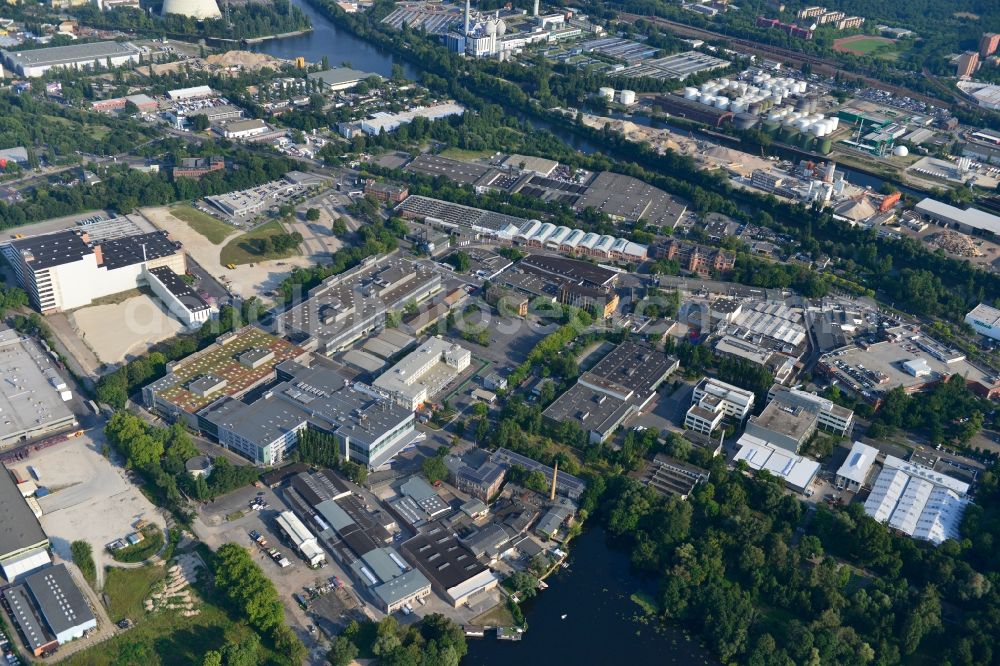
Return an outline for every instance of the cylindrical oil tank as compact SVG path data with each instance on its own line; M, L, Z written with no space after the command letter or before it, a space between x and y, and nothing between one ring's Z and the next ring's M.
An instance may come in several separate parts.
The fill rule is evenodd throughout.
M614 88L608 87L600 87L598 92L600 96L608 100L613 100L615 91Z
M624 105L630 105L634 104L636 99L636 95L634 91L625 89L621 91L620 96L620 102Z

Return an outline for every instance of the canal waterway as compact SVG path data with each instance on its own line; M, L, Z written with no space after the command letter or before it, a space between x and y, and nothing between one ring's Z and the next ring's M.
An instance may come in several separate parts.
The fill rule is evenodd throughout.
M550 587L523 604L528 628L520 642L499 641L489 634L484 639L469 639L469 652L462 666L509 666L513 664L655 664L665 666L715 666L719 663L698 641L677 628L666 626L654 620L642 621L642 609L630 598L633 593L644 592L655 598L655 586L632 574L626 551L608 545L604 530L594 527L587 530L570 544L569 569L563 569L546 580Z

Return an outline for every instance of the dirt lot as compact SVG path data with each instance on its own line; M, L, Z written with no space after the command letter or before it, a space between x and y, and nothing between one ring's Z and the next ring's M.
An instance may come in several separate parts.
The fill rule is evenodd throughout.
M328 211L320 206L320 220L310 222L304 219L304 215L300 214L296 221L286 225L288 233L296 232L300 233L304 239L300 247L301 251L307 256L316 257L328 256L342 247L343 243L332 234L332 220Z
M984 270L994 272L1000 270L1000 244L978 237L970 237L971 242L978 248L981 256L962 256L945 250L946 255L959 260L967 260L972 264ZM892 229L906 236L914 237L924 242L931 251L939 249L929 241L940 236L946 229L935 225L929 225L923 230L919 232L914 232L904 225Z
M84 307L69 315L69 321L81 338L94 352L101 362L111 364L121 362L131 355L145 353L153 344L176 335L185 328L181 322L170 314L158 300L145 294L127 299L121 303Z
M48 489L51 494L38 500L43 512L40 522L50 539L54 550L63 560L71 560L70 543L81 538L91 544L98 573L99 585L103 578L104 566L114 564L105 550L106 544L131 532L135 523L141 518L165 527L165 521L155 508L128 479L126 471L100 454L105 442L102 432L95 430L82 436L33 454L29 459L13 466L26 478L31 478L26 469L29 464L39 472L39 485Z
M235 230L224 242L217 245L212 243L201 234L192 229L187 223L173 216L167 207L145 208L140 212L157 227L166 231L175 239L182 243L186 252L205 270L228 285L233 294L246 298L253 296L264 297L276 288L295 266L305 267L313 264L315 257L309 256L297 256L286 259L270 261L238 266L235 270L231 270L222 265L220 258L221 249L231 240L242 232Z

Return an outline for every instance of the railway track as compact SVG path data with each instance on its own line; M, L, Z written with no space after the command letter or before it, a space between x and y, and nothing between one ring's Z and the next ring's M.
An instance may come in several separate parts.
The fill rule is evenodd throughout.
M844 71L836 61L821 57L725 34L711 31L655 16L646 16L624 12L619 14L622 19L631 23L641 19L651 22L679 35L703 39L724 40L749 52L778 58L782 60L798 64L809 63L815 72L833 75L840 72L852 78L863 80L868 85L900 95L905 96L938 106L953 101L949 99L941 99L917 92L908 88L888 83L864 74Z

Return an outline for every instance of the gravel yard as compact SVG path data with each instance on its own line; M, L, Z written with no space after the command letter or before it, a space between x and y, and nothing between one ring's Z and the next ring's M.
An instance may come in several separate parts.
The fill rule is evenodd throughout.
M39 473L38 485L49 490L50 494L38 500L43 512L40 522L51 541L53 548L62 559L71 560L70 545L74 540L85 540L92 546L99 582L103 579L105 565L113 565L114 561L104 548L107 544L133 531L133 526L140 518L165 528L164 519L128 478L125 469L101 455L105 440L102 432L92 431L82 436L32 454L28 459L13 466L25 478L31 477L26 468L30 465Z

